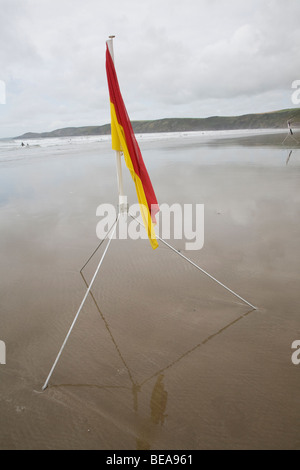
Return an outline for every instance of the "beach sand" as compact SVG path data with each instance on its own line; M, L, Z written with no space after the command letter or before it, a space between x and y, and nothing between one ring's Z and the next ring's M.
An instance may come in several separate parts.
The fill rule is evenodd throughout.
M0 223L1 279L0 285L1 317L0 339L6 343L6 364L0 364L0 449L102 449L106 450L165 449L300 449L299 368L291 361L293 341L300 340L299 308L300 148L293 141L280 145L287 132L280 134L210 138L185 137L158 141L139 140L159 203L205 204L205 241L201 251L185 251L185 240L169 240L178 250L258 308L253 310L163 245L153 252L147 240L112 240L103 264L46 390L41 389L71 324L103 252L102 246L80 275L80 269L98 244L96 209L101 203L117 203L115 158L107 143L95 142L86 145L28 148L20 159L20 149L1 159ZM123 165L125 187L130 203L136 203L134 186Z

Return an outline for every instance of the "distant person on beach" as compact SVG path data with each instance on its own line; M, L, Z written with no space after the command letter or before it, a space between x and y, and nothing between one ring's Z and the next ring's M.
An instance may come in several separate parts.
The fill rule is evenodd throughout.
M289 120L287 123L288 125L289 131L290 129L290 134L293 135L293 132L291 128L291 124Z

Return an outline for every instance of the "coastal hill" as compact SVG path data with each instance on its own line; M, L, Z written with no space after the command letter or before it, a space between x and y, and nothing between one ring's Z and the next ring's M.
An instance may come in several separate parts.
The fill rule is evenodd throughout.
M300 123L300 108L293 108L273 112L226 117L216 116L205 118L168 118L156 120L132 121L133 129L135 133L183 132L196 131L221 130L254 129L286 129L288 120ZM70 127L39 133L29 132L14 138L19 139L41 138L62 137L100 135L108 135L111 133L110 124L100 126Z

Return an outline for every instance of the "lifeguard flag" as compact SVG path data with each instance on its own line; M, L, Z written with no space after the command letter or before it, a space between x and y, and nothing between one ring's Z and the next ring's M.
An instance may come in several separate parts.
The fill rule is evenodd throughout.
M134 134L133 130L121 93L116 73L113 59L109 50L108 44L106 44L106 69L110 100L111 122L112 150L123 152L126 165L130 172L134 182L140 207L142 217L151 245L154 250L158 245L154 229L154 225L156 222L155 216L159 209L156 197L146 168L144 163L140 149Z

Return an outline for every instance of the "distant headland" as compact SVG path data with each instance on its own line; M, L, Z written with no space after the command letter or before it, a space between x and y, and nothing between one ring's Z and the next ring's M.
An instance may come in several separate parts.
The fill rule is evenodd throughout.
M131 121L135 133L183 132L198 131L229 130L258 129L283 129L287 128L287 121L297 122L299 128L300 118L300 108L292 108L271 112L255 114L249 114L238 116L214 116L206 118L169 118L154 120ZM104 135L109 135L111 131L110 123L100 126L68 127L54 130L50 132L45 132L39 133L33 132L29 132L14 138L17 139L23 139L61 137Z

